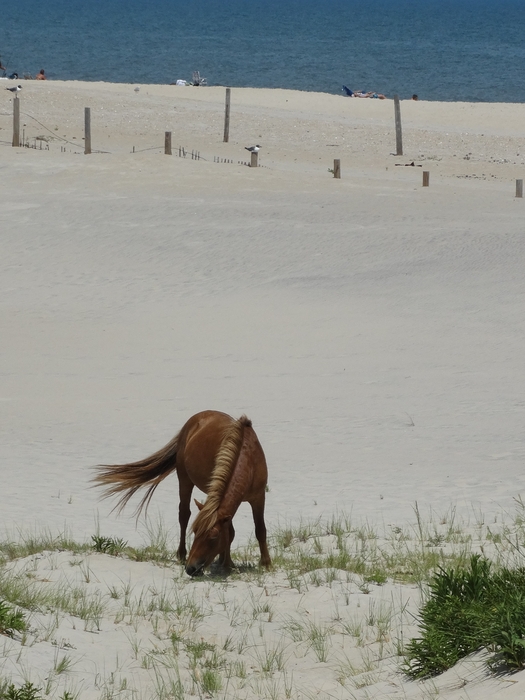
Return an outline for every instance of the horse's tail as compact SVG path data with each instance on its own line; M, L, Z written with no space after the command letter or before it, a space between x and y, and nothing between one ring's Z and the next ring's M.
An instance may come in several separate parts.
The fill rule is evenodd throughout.
M146 492L136 509L137 518L145 507L146 510L157 487L176 467L176 460L179 438L178 433L170 442L161 449L147 458L133 463L112 465L100 465L96 467L98 474L93 480L96 486L106 486L102 497L106 498L122 493L114 509L120 512L132 497L140 488L149 484Z

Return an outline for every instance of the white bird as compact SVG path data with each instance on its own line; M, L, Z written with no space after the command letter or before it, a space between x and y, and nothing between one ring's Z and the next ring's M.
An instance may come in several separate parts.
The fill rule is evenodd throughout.
M14 94L15 94L21 91L22 87L21 85L17 85L19 86L11 87L7 87L6 90L8 90Z
M140 87L135 87L134 90L137 94L140 90Z
M254 145L256 146L245 147L245 149L251 152L257 153L260 149L260 146L258 145Z

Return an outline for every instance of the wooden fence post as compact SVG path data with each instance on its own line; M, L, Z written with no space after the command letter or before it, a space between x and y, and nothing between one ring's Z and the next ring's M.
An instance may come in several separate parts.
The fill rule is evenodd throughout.
M91 154L91 127L90 108L86 106L85 111L85 147L84 154Z
M172 132L170 131L166 131L165 134L165 147L164 145L166 155L172 155Z
M523 198L523 179L517 179L516 182L516 198Z
M428 171L423 171L423 181L422 186L425 187L429 187L429 180L430 172Z
M401 120L400 103L399 97L396 93L394 96L395 123L396 135L396 155L403 155L402 134Z
M223 142L228 142L229 140L230 113L230 109L231 89L226 87L225 110L224 135Z
M251 158L250 167L258 167L258 152L253 152L252 150L251 154Z
M334 165L333 172L334 178L340 179L341 177L340 159L334 159Z
M18 96L15 95L13 101L13 132L12 147L20 147L20 102Z

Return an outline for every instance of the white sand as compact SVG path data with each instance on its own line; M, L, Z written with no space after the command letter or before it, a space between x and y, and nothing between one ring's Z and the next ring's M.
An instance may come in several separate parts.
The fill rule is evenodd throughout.
M267 515L268 527L344 511L380 527L407 524L417 501L421 512L442 514L453 507L467 521L489 520L514 509L514 500L525 488L523 464L524 368L524 200L514 199L515 181L525 173L525 105L402 102L405 156L396 158L392 102L275 90L233 89L230 143L223 144L224 88L184 88L65 82L24 82L21 100L25 138L50 137L49 150L11 148L12 95L0 89L1 250L2 408L2 528L69 529L76 539L89 539L98 522L101 533L138 543L143 537L130 516L117 519L89 486L91 465L142 458L169 441L191 414L207 407L250 416L266 453L270 474ZM475 691L444 686L439 698L523 697L521 673L508 682L476 679ZM175 476L157 490L151 511L177 531L177 486ZM313 680L301 666L295 680L335 697L353 697L318 667ZM98 578L135 576L136 565L102 557L89 563ZM368 685L369 697L419 697L419 686L396 679L397 691ZM93 148L104 152L83 156L83 107L92 107ZM242 507L235 519L241 544L252 532L249 508ZM256 171L236 163L250 159L243 146L261 143L260 166ZM164 130L172 130L174 157L163 156ZM178 145L198 151L205 160L178 157ZM341 158L342 180L332 178L333 158ZM421 188L422 170L430 170L430 188ZM98 697L91 679L86 697ZM396 167L413 161L422 167Z

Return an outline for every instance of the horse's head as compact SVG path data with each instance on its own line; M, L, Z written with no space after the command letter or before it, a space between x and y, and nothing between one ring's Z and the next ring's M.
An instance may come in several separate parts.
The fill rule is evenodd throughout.
M230 524L233 516L227 515L217 520L214 526L204 532L197 534L195 537L186 562L185 570L188 575L193 576L202 575L205 568L209 566L214 561L215 557L228 549L230 542ZM199 502L195 501L200 510L202 506Z

